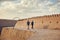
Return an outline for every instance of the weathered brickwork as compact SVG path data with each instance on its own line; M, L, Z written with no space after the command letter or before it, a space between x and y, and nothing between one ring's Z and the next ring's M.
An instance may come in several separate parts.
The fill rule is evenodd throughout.
M18 20L18 21L15 26L15 28L26 28L26 30L28 26L27 25L27 24L28 19L31 23L33 19L34 23L34 28L39 29L41 28L48 29L46 28L51 29L60 29L60 14L56 14L54 15L43 16L37 17L33 17L31 18ZM31 29L31 25L30 23L30 27Z

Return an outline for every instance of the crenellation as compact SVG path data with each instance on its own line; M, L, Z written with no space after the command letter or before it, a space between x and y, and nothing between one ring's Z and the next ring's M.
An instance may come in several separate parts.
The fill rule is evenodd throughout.
M34 28L38 29L45 28L52 29L56 28L60 28L60 14L56 14L54 15L47 15L38 17L34 17L25 19L24 18L22 22L21 20L16 23L15 27L20 28L23 26L23 27L27 29L27 24L26 23L28 19L31 23L33 19L34 23ZM30 23L30 27L31 29L31 25Z

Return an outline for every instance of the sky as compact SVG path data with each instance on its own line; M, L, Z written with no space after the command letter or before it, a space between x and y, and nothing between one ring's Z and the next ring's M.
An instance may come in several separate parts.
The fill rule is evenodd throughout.
M0 0L0 19L17 19L15 20L20 19L22 19L34 17L47 15L58 14L60 14L60 0Z

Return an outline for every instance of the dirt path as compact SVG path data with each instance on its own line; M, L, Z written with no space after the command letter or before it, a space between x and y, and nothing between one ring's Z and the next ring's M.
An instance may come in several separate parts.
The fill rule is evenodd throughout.
M35 34L31 37L27 40L60 40L60 30L51 30L45 29L41 29L39 30L34 30L35 32Z

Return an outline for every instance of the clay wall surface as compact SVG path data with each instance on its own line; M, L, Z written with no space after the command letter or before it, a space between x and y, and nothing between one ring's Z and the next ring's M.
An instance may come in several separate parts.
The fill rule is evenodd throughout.
M39 28L43 28L48 29L46 28L51 29L60 29L60 14L54 14L56 15L52 15L44 16L36 17L25 19L20 20L16 23L15 28L23 28L27 29L28 25L27 27L27 21L29 20L31 23L33 19L34 23L34 28L41 29ZM30 27L31 29L31 25L30 23Z
M1 38L1 40L26 40L31 36L33 36L31 35L35 32L28 30L22 30L24 29L20 30L22 29L16 29L8 27L10 28L6 27L4 27L2 31Z

